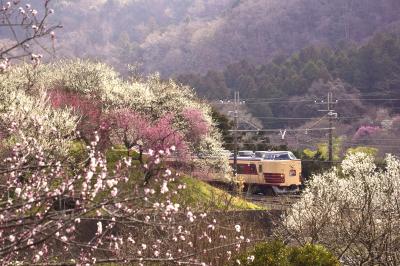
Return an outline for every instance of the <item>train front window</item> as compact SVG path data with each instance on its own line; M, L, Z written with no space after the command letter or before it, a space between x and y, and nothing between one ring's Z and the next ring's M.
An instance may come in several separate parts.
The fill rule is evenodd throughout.
M270 153L266 153L263 158L267 160L273 160L274 159L274 155Z
M254 155L255 154L251 151L239 151L238 154L239 157L253 157Z
M255 157L258 158L263 158L265 154L265 152L255 152Z
M275 158L277 160L289 160L290 158L288 154L287 153L283 153L281 154L277 154Z

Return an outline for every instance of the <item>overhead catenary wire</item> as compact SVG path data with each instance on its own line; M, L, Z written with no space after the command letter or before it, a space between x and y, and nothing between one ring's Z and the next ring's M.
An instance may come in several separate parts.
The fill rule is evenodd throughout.
M354 93L354 95L358 96L369 97L367 96L373 97L371 96L377 97L381 96L390 97L391 95L391 94L380 91L369 92L365 92L359 91L361 92ZM263 100L285 100L289 97L287 96L283 96L281 97L267 97L269 98L263 97L256 97L240 98L244 101ZM295 96L298 97L303 98L307 98L307 96ZM396 94L397 96L399 95L397 94Z
M318 119L321 117L281 117L263 116L252 116L252 118L263 119L280 120L311 120ZM365 116L351 116L347 117L341 116L337 118L340 119L358 119L365 118Z
M279 132L283 129L264 129L248 130L242 129L244 130L239 129L237 130L227 130L230 132ZM286 129L286 132L301 132L312 131L321 130L325 130L336 129L333 127L326 127L324 128L316 128L298 129Z
M246 100L242 99L240 103L248 105L261 104L263 103L268 104L291 103L307 102L314 103L315 103L317 99L302 98L304 99L289 99L275 100L259 98L255 100ZM357 100L364 101L400 101L400 98L360 98L356 97L358 98L341 98L335 99L338 101L336 102L345 101L353 101ZM233 102L220 100L219 102L213 102L213 104L234 104Z

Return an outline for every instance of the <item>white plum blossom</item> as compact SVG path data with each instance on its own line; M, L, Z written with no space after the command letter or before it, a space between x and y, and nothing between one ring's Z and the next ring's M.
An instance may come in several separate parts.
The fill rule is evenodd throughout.
M172 173L170 169L166 169L165 172L166 177L167 176L171 176Z
M160 190L161 194L164 194L168 192L169 190L167 184L168 186L168 182L167 181L163 181L162 187L161 188L161 192Z
M118 192L118 190L115 186L111 191L111 195L112 197L116 197Z
M255 258L255 256L253 255L247 257L248 262L253 262Z
M19 197L21 193L22 189L19 187L18 186L15 190L16 196Z
M9 238L10 241L13 242L15 241L15 236L14 235L10 235Z
M97 235L101 235L103 231L103 229L102 222L100 221L98 222L97 223Z
M236 226L235 224L235 231L239 233L241 230L241 226L237 224Z
M192 212L190 211L188 211L187 214L187 216L190 222L193 222L194 220L194 216Z

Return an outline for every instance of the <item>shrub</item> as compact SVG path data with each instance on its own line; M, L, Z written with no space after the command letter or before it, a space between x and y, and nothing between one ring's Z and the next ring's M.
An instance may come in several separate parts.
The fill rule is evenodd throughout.
M233 262L234 265L261 266L319 266L333 266L340 265L338 260L328 251L323 247L319 245L306 244L306 245L298 247L292 247L286 246L282 241L277 240L270 242L264 242L256 245L254 249L241 255L238 259Z
M291 248L290 257L289 255L289 260L293 265L300 266L307 266L311 265L316 266L332 266L339 265L338 259L331 253L321 245L313 245L308 243L301 247L295 247Z
M267 265L270 266L289 266L290 264L288 257L289 257L289 250L283 242L279 241L275 241L271 242L267 242L261 243L256 245L252 251L242 254L234 263L234 265L238 265L240 260L240 265L257 266Z

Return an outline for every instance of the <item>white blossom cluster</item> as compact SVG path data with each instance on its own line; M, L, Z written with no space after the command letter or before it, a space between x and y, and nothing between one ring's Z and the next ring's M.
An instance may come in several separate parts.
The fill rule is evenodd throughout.
M11 127L19 128L12 132L12 137L8 139L11 145L16 142L20 141L22 136L27 138L32 137L36 139L44 150L51 151L60 155L65 155L74 137L74 133L78 119L70 110L57 110L50 107L45 93L40 91L36 91L37 95L31 96L19 86L23 83L18 83L18 79L14 81L4 76L0 76L0 121L4 128ZM11 132L2 132L6 134Z
M348 156L339 167L322 174L316 175L307 183L307 187L303 193L300 201L294 204L284 217L281 234L299 241L303 244L307 242L320 243L334 252L345 265L359 265L367 261L372 265L397 265L400 247L398 240L400 233L400 161L393 156L388 155L385 162L386 166L382 169L376 166L372 157L362 153L356 153ZM389 260L392 263L386 264Z

